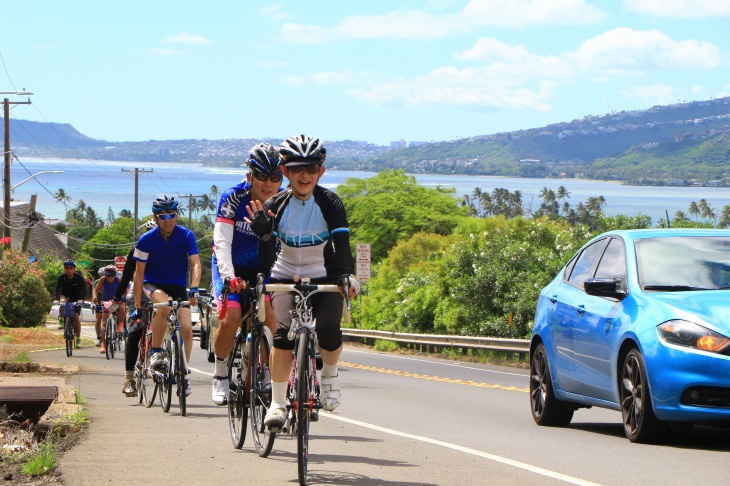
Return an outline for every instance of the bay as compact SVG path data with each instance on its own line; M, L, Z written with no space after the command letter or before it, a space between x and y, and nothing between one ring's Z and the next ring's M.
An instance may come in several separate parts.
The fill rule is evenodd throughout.
M29 201L31 194L37 194L37 211L51 219L63 219L67 208L75 207L81 200L94 209L99 217L106 220L109 208L117 215L123 209L134 210L134 168L138 169L139 215L143 217L151 213L151 201L163 194L200 196L211 192L211 186L216 185L221 192L237 183L244 177L245 168L210 168L198 164L123 162L96 160L81 160L23 159L13 161L11 168L11 186L19 183L31 175L42 171L63 170L63 174L42 174L23 183L13 191L12 196L16 201ZM690 204L704 198L719 217L723 206L730 205L730 189L718 187L681 187L627 186L616 182L575 179L539 179L452 175L416 174L416 181L426 187L454 188L457 200L479 187L484 192L490 193L496 188L522 191L524 208L536 209L541 203L539 196L542 188L556 190L560 186L566 187L570 195L568 201L573 208L592 197L603 196L607 203L603 211L608 215L649 215L654 225L668 213L671 219L678 209L687 213ZM372 172L328 170L320 181L323 186L334 189L349 178L369 178L376 174ZM53 198L59 188L63 188L71 199L66 206Z

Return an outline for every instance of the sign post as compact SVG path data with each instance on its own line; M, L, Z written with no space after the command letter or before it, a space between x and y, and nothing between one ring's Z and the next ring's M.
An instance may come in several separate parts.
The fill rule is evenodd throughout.
M371 255L370 244L356 244L356 256L355 260L356 268L356 276L358 281L362 283L367 282L371 276Z
M123 271L125 265L127 260L125 256L118 256L116 257L115 258L115 267L116 267L118 271Z

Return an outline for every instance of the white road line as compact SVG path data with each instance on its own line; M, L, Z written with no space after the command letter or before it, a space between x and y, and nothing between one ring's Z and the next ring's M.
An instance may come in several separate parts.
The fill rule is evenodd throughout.
M414 361L453 367L485 372L490 373L524 377L528 376L527 374L523 374L499 371L480 368L454 363L447 363L440 361L428 360L403 356L377 353L352 349L348 348L347 352L367 354L375 354L379 356L383 356L389 358Z
M334 415L326 413L320 413L320 417L324 417L393 435L415 440L443 447L473 455L521 469L537 474L581 486L599 486L598 484L521 462L450 443L411 434L351 419L338 415Z

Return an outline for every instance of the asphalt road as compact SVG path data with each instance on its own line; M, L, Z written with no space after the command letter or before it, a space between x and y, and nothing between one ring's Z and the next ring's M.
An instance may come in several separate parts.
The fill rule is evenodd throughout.
M730 430L701 427L661 445L638 445L624 439L619 413L596 409L577 411L570 428L547 428L535 426L529 412L527 371L422 358L381 354L346 346L340 371L344 402L335 413L321 413L321 421L311 426L309 484L366 485L456 485L569 484L642 485L727 484ZM216 407L210 399L211 368L196 340L191 362L193 394L188 400L188 417L180 416L175 397L169 414L156 405L149 409L122 395L123 359L107 360L94 348L84 348L68 359L61 350L33 354L35 361L78 364L82 371L68 380L86 399L92 420L87 437L62 458L60 467L67 485L134 484L164 481L182 485L250 483L259 484L297 484L295 437L279 436L268 459L258 458L249 435L242 450L234 450L229 437L226 407Z

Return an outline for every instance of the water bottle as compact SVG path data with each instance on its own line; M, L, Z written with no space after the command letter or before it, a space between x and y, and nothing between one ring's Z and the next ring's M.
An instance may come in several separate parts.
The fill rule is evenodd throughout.
M243 355L243 370L247 370L250 351L251 341L251 333L248 333L246 337L246 341L244 346Z

